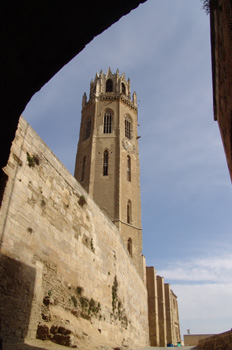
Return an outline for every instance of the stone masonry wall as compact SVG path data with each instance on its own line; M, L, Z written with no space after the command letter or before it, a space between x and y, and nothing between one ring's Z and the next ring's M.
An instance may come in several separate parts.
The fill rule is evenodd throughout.
M77 322L80 318L89 321L103 337L117 345L144 346L148 345L147 291L116 228L87 194L82 187L60 162L23 118L21 118L13 145L8 163L4 170L8 177L2 203L0 224L1 254L0 282L2 301L0 306L1 318L0 336L4 343L15 342L22 342L25 337L32 338L48 339L71 346L77 344L80 337Z
M220 334L211 336L201 340L199 340L198 344L198 348L202 350L232 350L232 331L228 331Z
M146 278L148 294L148 306L149 314L148 312L149 322L149 329L150 345L153 346L158 346L160 345L159 332L159 324L158 303L157 282L156 275L156 271L154 267L146 267Z
M159 346L163 347L167 346L167 336L166 317L166 308L165 297L164 282L164 278L160 276L157 276L157 287L158 301L158 305L159 325L159 338L160 342Z
M187 346L197 346L199 341L210 337L214 335L212 334L186 334L188 335L184 335L184 345Z

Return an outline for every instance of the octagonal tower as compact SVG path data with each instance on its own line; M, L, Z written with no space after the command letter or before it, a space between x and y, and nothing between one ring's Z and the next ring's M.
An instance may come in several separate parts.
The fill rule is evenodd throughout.
M135 92L131 95L130 79L126 80L124 73L120 76L119 70L113 75L109 67L106 75L101 71L90 84L90 92L88 101L86 93L84 93L82 101L82 115L75 169L75 177L82 185L85 189L118 228L127 249L138 271L143 279L144 271L142 253L141 203L140 194L140 171L137 126L138 119L137 110L137 97Z

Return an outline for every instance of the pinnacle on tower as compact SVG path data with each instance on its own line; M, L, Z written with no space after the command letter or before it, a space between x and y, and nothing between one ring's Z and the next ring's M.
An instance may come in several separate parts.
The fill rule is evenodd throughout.
M112 77L112 73L110 68L109 66L106 76L107 78Z

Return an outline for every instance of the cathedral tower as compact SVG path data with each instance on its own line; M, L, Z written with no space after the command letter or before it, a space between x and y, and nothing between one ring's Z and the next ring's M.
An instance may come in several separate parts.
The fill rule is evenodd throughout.
M75 169L75 177L82 185L85 189L118 228L129 253L142 278L143 278L142 241L141 216L140 181L140 173L137 126L137 98L134 91L131 99L130 79L126 80L125 75L119 75L119 70L113 75L109 67L106 75L100 72L90 84L90 94L88 102L85 92L82 102L82 115Z

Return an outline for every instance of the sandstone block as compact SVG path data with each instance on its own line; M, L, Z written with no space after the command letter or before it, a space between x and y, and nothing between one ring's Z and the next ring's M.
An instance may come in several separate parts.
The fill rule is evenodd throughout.
M50 338L50 334L49 327L47 325L43 324L39 324L37 330L36 338L43 340L48 340Z
M73 332L69 329L63 326L60 326L58 330L58 333L65 335L68 335L72 333Z
M57 333L53 336L52 341L58 344L65 346L72 347L74 344L75 346L74 341L74 336L69 334L70 335L66 335Z

